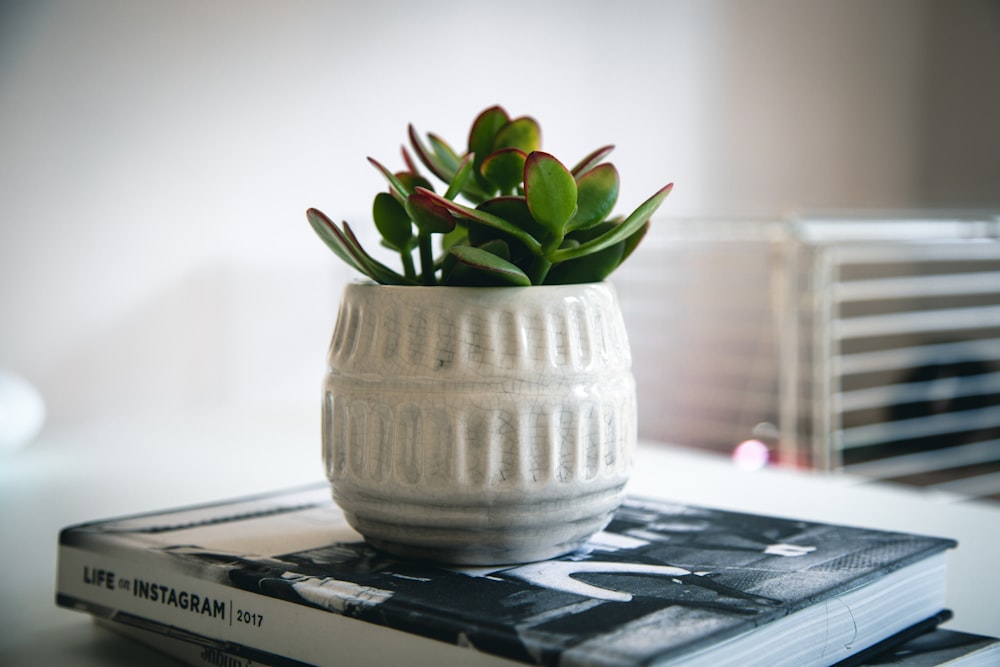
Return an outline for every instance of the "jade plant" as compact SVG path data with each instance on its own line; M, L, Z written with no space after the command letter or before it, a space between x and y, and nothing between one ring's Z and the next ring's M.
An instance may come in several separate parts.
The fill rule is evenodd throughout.
M347 221L338 226L319 210L310 208L306 215L313 229L341 260L379 284L398 285L513 286L594 282L604 280L631 254L648 230L650 217L673 188L667 184L627 216L610 217L620 189L617 169L605 160L614 146L599 147L570 168L541 149L540 125L528 115L512 119L502 107L493 106L480 113L472 124L465 152L460 154L435 133L422 139L411 124L408 131L412 154L404 144L402 154L406 169L395 173L373 158L368 159L388 182L388 189L375 195L371 214L384 246L400 255L401 271L392 270L364 249ZM443 183L437 192L425 172Z

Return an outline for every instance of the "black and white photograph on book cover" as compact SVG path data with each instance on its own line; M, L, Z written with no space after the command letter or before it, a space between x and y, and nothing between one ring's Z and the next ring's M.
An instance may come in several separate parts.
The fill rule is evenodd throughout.
M324 488L237 503L72 527L61 532L61 545L115 557L142 551L157 553L156 568L146 570L148 581L133 577L128 596L163 605L180 604L177 591L161 584L167 569L258 595L465 647L528 665L625 665L704 658L709 665L730 659L749 665L743 637L754 635L753 656L764 664L832 664L938 611L943 604L944 551L956 545L951 540L708 509L629 497L607 528L578 551L554 560L500 567L457 567L400 559L375 550L349 529ZM80 602L60 586L61 604L80 607ZM196 612L212 614L214 602L201 598Z

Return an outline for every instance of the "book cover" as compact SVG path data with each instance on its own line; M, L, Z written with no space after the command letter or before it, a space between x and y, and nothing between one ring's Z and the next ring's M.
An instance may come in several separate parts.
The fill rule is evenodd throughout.
M426 665L459 658L469 664L606 665L679 664L833 664L938 612L944 605L945 551L956 544L946 539L723 511L629 497L606 530L576 552L550 561L489 568L452 567L398 559L371 549L346 523L324 483L312 487L205 506L83 524L60 533L57 603L130 625L181 633L192 642L221 647L229 654L267 664L385 664L393 660Z
M995 667L1000 664L1000 639L942 628L938 628L901 645L895 649L876 656L864 664L873 667L880 666L909 667Z
M856 656L838 663L834 667L870 667L883 666L908 667L992 667L1000 663L1000 639L936 627L945 619L932 617L910 629L904 630L901 637L890 638L886 647L870 653L860 659ZM107 629L195 667L274 667L265 663L231 653L222 642L206 644L163 628L149 628L99 618L96 623Z

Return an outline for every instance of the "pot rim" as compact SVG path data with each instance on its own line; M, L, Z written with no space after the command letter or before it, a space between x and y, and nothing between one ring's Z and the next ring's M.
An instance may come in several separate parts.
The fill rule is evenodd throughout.
M614 289L614 283L608 280L592 282L543 285L517 286L460 286L438 285L388 285L365 279L358 279L347 282L344 289L374 288L392 290L422 291L433 290L457 292L457 291L496 292L512 292L528 290L535 291L547 290L551 291L560 290L581 289L589 287L605 287Z

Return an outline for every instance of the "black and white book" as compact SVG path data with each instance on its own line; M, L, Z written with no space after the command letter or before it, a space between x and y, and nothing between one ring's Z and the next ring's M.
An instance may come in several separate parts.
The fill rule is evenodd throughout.
M942 628L936 628L913 638L888 650L878 653L861 663L859 667L994 667L1000 664L1000 639L993 637Z
M1000 664L1000 639L992 637L946 629L938 628L901 645L895 649L874 657L864 665L873 666L920 667L995 667Z
M869 649L838 663L833 667L994 667L1000 663L1000 639L936 627L946 618L933 617ZM274 667L265 663L243 656L230 653L223 642L206 643L202 640L192 640L183 633L176 633L162 627L150 628L102 619L97 619L98 625L193 667Z
M963 667L995 667L1000 664L1000 639L938 627L953 617L950 610L943 611L838 663L833 667L872 667L890 665L901 667L936 667L940 666Z
M455 567L400 559L374 550L348 526L325 484L226 502L66 527L59 535L57 602L116 624L167 637L249 662L276 665L369 664L576 665L829 665L845 659L932 616L945 607L946 552L956 544L948 539L716 510L641 498L627 498L609 526L576 552L554 560L498 567Z

